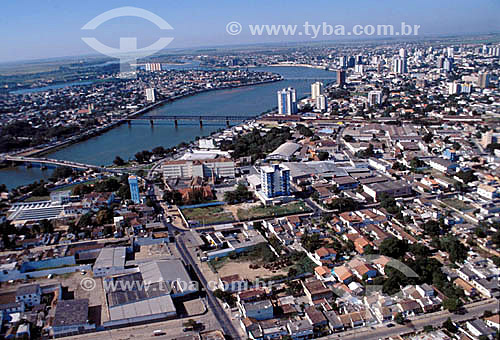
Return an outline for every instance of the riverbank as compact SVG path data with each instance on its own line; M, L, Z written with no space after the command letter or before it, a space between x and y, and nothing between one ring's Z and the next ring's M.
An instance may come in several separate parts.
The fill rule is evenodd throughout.
M315 68L297 67L262 67L252 69L252 71L275 73L282 77L281 81L267 83L256 86L241 86L237 88L211 91L181 98L172 102L160 103L149 111L146 115L170 115L175 116L203 114L209 116L258 116L277 106L276 93L283 88L292 87L297 90L298 97L310 96L311 84L316 81L327 83L335 80L336 73ZM99 134L76 143L74 142L57 149L53 148L45 157L52 159L72 161L100 166L112 164L115 157L119 156L126 161L134 158L136 153L143 150L150 150L158 146L162 146L166 148L174 147L183 142L189 142L212 135L226 128L225 122L208 122L201 127L198 122L185 122L176 128L173 122L166 122L159 120L153 126L147 121L136 121L131 124L122 124ZM27 168L23 166L0 170L0 183L5 183L9 189L28 184L50 177L51 169L43 171L39 168ZM140 110L136 108L135 113Z
M268 79L260 81L255 81L246 83L239 85L225 85L214 88L200 89L186 92L185 94L169 97L155 103L142 108L126 116L126 117L98 128L89 130L79 135L71 137L54 145L49 146L42 149L36 149L28 151L24 150L13 154L26 157L42 156L62 149L100 135L113 129L125 123L129 122L129 120L145 114L168 103L171 103L177 100L188 97L208 92L253 86L282 81L284 77L280 76L273 79Z

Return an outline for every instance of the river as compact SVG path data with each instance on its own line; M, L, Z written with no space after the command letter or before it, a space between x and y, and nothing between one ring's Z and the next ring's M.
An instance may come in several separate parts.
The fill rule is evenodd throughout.
M262 67L250 69L256 71L267 71L281 74L285 79L277 82L231 89L211 91L187 97L168 103L149 112L148 115L231 115L257 115L277 106L276 92L280 89L286 87L294 87L297 91L298 98L310 95L310 85L316 81L322 81L328 83L335 81L335 72L305 67L277 66L275 67ZM103 134L48 154L44 157L65 160L69 160L98 165L110 165L115 157L119 156L126 160L134 157L134 153L146 149L150 150L157 146L172 147L182 142L194 140L196 136L206 136L219 129L226 127L224 123L210 125L205 123L201 129L196 121L191 124L183 122L176 129L171 122L156 121L153 127L147 122L137 121L129 125L125 124L117 127ZM0 170L0 183L5 183L9 189L26 184L49 176L51 170L43 171L33 168L18 167Z

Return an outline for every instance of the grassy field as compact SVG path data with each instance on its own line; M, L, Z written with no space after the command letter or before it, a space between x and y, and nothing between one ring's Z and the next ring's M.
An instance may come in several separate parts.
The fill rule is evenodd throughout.
M256 206L249 209L238 209L237 216L241 221L259 219L271 217L276 217L289 215L310 212L310 209L306 206L304 202L295 202L276 206Z
M50 200L50 196L33 196L28 198L23 202L30 202L45 201Z
M460 200L456 199L443 199L442 202L458 210L463 211L473 210L474 208L470 205Z
M181 210L187 220L195 220L204 225L211 224L226 222L230 222L234 221L234 216L230 212L226 212L221 206L211 206L213 207L193 208L188 208Z

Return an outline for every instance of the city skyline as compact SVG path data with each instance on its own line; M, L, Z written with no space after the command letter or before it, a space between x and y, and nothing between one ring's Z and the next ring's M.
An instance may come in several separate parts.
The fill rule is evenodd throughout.
M415 4L401 4L394 1L374 4L363 0L356 7L340 3L334 4L321 0L314 6L307 6L292 0L288 6L282 6L278 3L264 3L260 1L253 3L237 4L222 1L215 5L195 2L171 3L129 1L125 3L116 1L101 3L91 1L84 4L67 4L61 1L44 1L40 2L22 1L2 4L6 18L0 24L2 31L8 33L3 35L3 49L0 55L0 62L5 62L73 56L96 55L95 51L84 43L81 38L90 34L80 29L90 20L102 13L123 6L133 6L147 10L161 17L172 26L173 30L166 32L175 39L163 52L189 48L262 44L271 43L290 43L351 40L360 39L375 39L381 37L362 35L358 37L321 36L314 39L300 35L251 35L247 25L297 25L301 27L306 21L318 25L324 22L333 25L390 25L398 26L402 22L420 26L419 37L437 35L498 33L500 25L496 19L500 4L494 1L487 0L473 3L444 1L437 2L425 1ZM139 18L123 17L110 20L91 33L104 44L117 47L120 37L137 37L139 47L146 47L165 34L153 24ZM241 34L234 36L226 32L226 25L234 20L244 27ZM281 16L276 16L278 10Z

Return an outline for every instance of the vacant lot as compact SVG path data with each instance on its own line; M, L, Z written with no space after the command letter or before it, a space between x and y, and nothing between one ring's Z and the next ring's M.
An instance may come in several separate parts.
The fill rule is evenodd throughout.
M230 275L239 274L243 279L247 279L254 282L256 278L264 279L279 275L287 275L287 271L282 269L272 271L265 268L261 267L254 269L250 268L250 265L255 263L251 261L236 261L228 260L230 261L225 261L223 266L218 269L218 273L219 277L229 276Z
M306 213L311 211L303 202L294 202L290 203L276 206L255 206L248 209L238 209L238 217L240 221L260 219L271 217L277 217L295 214Z
M227 222L231 222L235 220L233 215L229 212L225 211L223 207L219 206L213 206L211 207L195 208L191 208L183 209L182 212L188 221L191 220L198 221L199 223L204 225L211 224Z
M443 199L442 202L458 210L463 211L473 210L474 208L470 205L460 200L456 199Z

